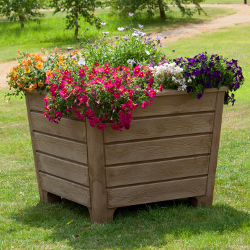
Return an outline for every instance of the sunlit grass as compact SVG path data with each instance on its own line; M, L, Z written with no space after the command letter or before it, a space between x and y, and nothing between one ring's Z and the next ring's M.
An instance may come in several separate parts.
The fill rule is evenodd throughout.
M117 35L119 32L116 28L132 24L133 27L138 27L138 24L144 24L144 32L156 33L165 30L185 25L203 22L214 18L233 13L235 11L228 9L214 8L204 8L207 14L208 15L195 15L191 18L182 17L180 12L174 7L172 12L167 14L167 20L162 21L158 15L156 15L150 20L145 13L141 16L136 18L121 18L117 15L109 16L109 9L104 9L96 10L96 15L100 17L103 22L107 22L107 25L98 30L81 19L80 24L79 22L80 28L79 34L80 40L75 39L74 34L74 30L65 30L66 24L65 13L58 13L53 16L51 11L45 11L45 18L41 19L40 25L34 21L29 21L25 22L25 29L21 31L19 22L8 22L4 19L0 19L0 45L0 62L12 60L15 58L18 50L29 52L40 51L40 48L53 48L56 46L59 48L67 48L68 46L72 46L77 49L82 48L87 41L91 41L101 35L103 31L109 30L111 36ZM89 30L85 32L88 28Z

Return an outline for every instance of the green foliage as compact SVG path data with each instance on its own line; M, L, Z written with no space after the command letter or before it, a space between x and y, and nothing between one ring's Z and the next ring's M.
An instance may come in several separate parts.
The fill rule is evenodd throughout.
M21 25L21 28L24 28L24 21L26 20L30 20L30 19L39 21L38 17L43 17L44 15L43 14L39 12L39 9L43 7L43 1L41 0L0 0L0 14L1 14L7 17L10 21L14 21L19 20Z
M131 0L111 0L106 4L109 5L113 10L114 11L119 11L122 16L126 15L130 13L140 14L143 10L147 11L149 17L151 17L156 13L159 11L160 15L162 19L166 19L165 11L170 11L170 4L178 7L180 10L183 16L192 16L195 12L201 13L202 9L199 4L205 0L175 0L171 1L159 0L135 0L137 1ZM190 7L187 7L182 4L195 4L196 8L192 10Z
M109 34L109 32L102 32L103 36L96 40L94 44L87 43L85 48L81 51L84 57L87 65L92 65L96 62L103 64L107 62L111 63L111 67L126 66L130 65L134 66L140 63L144 65L149 65L150 62L158 63L164 55L157 48L161 46L160 40L152 39L147 35L143 31L143 24L138 26L142 28L135 29L130 26L126 26L126 28L120 27L117 29L120 30L120 34L114 37L107 37Z
M62 11L67 13L66 18L67 23L66 25L66 29L70 29L75 28L75 34L76 38L78 36L79 22L80 16L84 17L86 21L92 25L95 24L96 28L100 28L100 19L94 15L94 11L96 7L101 5L101 2L96 0L90 0L86 1L78 0L51 0L51 6L56 8L54 12L54 14L58 12Z

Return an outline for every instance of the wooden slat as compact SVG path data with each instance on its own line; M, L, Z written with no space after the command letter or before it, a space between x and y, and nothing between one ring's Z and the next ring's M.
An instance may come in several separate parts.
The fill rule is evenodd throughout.
M154 202L191 197L204 195L206 188L207 177L198 177L194 178L179 180L157 183L147 184L127 187L108 189L108 197L109 207L119 207L140 204Z
M87 166L80 165L69 161L67 161L50 156L39 153L37 153L38 160L39 166L39 170L46 173L59 177L87 186L89 186L88 170Z
M159 96L153 99L153 103L144 109L139 106L132 112L133 117L143 117L148 116L167 115L174 114L189 113L207 111L214 111L215 109L216 93L211 92L204 95L199 101L197 98L195 99L190 95L175 95L163 96Z
M46 94L45 92L41 94L35 92L33 93L27 93L26 99L27 97L29 101L29 106L31 111L43 111L45 110L44 105L45 107L45 103L43 99L44 98Z
M86 142L86 133L85 122L80 120L76 120L64 118L63 117L59 123L59 124L54 123L50 122L45 118L43 114L34 112L31 112L31 118L34 130L50 134L67 138L84 142Z
M224 101L224 92L218 92L217 97L214 125L213 129L213 133L211 149L211 154L210 159L208 176L207 189L206 194L201 201L201 204L206 205L212 205L215 181L216 172L218 155L219 146L220 138L221 125L222 121L222 116Z
M36 150L56 156L60 157L74 161L76 161L80 163L87 164L87 146L84 144L72 141L51 136L35 132L34 135Z
M169 117L165 117L141 119L132 121L130 129L122 132L115 130L111 129L111 124L108 124L104 132L104 142L106 143L119 141L123 141L134 140L143 138L148 139L146 138L162 137L180 135L200 133L212 132L213 124L214 113L206 113L202 114L196 114L184 115Z
M80 185L52 176L43 173L39 173L41 179L42 189L53 194L57 195L70 200L89 207L90 206L90 202L89 189Z
M187 95L187 90L183 91L180 91L172 89L163 89L162 92L158 91L156 95L159 96L163 96L176 95L174 96L179 95ZM225 86L223 86L219 89L215 88L206 89L204 90L204 94L214 92L224 92L228 90L229 90L229 88Z
M29 126L31 138L32 148L34 159L36 174L38 185L39 192L40 198L41 201L48 202L48 195L42 190L41 185L41 181L39 173L39 168L37 156L36 151L35 141L34 136L33 126L31 120L30 104L29 99L29 95L28 95L26 96L25 97L26 105L27 109L27 113L29 122Z
M136 142L125 143L105 145L105 149L106 161L106 165L115 164L143 161L152 160L164 159L176 157L181 157L194 155L201 154L205 154L210 153L211 135L207 134L205 135L201 135L191 136L152 140Z
M89 210L92 222L101 223L107 222L113 219L114 209L108 209L106 184L104 162L105 162L104 158L103 135L103 131L99 130L96 128L91 127L89 123L86 124L87 130L88 154L88 161L89 171L90 185L91 207Z
M165 161L137 164L121 166L111 167L106 167L106 172L107 186L111 187L143 183L161 181L179 178L204 175L208 173L209 156L199 156L190 158L169 160Z

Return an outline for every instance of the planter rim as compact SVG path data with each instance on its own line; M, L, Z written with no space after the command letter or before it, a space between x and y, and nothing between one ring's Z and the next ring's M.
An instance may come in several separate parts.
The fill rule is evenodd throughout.
M180 91L172 89L163 89L162 92L158 91L157 92L157 96L161 96L174 95L178 95L187 94L187 90L183 91ZM204 93L219 92L224 92L230 89L226 86L222 86L220 89L214 88L210 88L210 89L208 88L204 90Z
M157 94L155 95L159 96L176 95L178 95L187 94L187 90L183 91L179 91L175 89L163 89L161 93L159 90L157 90ZM219 92L224 92L229 90L230 89L226 86L222 86L220 89L214 88L206 88L204 91L204 93ZM25 94L30 94L30 93L35 94L45 94L49 92L45 91L38 92L34 90L29 93L27 93Z

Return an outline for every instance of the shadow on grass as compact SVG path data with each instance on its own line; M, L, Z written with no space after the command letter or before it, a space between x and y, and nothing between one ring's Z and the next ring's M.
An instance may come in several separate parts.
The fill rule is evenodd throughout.
M65 240L70 248L77 249L82 249L82 245L86 249L127 249L150 246L157 247L161 246L170 239L174 240L178 240L196 235L200 235L204 233L215 233L219 235L228 232L236 231L246 226L250 219L250 215L227 205L216 205L209 207L200 207L194 208L189 205L187 200L180 200L156 203L145 205L133 206L122 208L118 208L115 213L114 221L103 225L92 223L90 220L87 208L64 199L60 204L48 204L40 202L35 206L27 208L11 218L22 224L28 225L32 228L41 229L41 234L44 230L52 233L45 238L50 241L65 244Z

